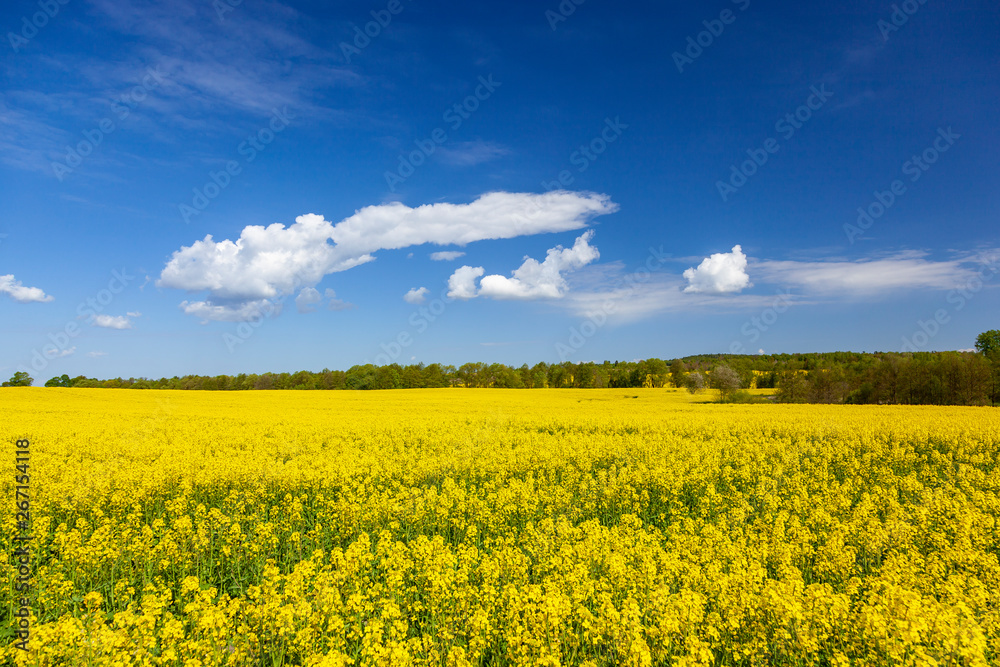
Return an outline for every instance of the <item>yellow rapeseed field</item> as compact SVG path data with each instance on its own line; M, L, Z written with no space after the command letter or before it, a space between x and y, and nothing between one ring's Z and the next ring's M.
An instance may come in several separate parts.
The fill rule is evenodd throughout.
M986 408L716 405L674 390L425 390L382 392L188 392L27 388L0 390L0 426L5 444L0 521L4 553L16 550L14 441L31 440L32 581L30 650L15 649L15 560L0 562L0 665L552 665L983 665L1000 663L1000 411Z

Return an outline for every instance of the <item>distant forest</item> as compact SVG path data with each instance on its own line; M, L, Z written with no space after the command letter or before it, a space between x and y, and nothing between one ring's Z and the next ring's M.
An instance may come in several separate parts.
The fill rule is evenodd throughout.
M456 366L437 364L355 366L345 371L324 369L318 372L273 373L161 378L100 379L56 377L45 383L49 387L78 387L231 391L254 390L375 390L454 387L473 388L684 388L696 392L709 387L721 390L722 400L873 404L996 405L1000 400L1000 333L993 340L981 335L975 352L856 353L849 352L760 355L701 355L672 360L615 361L524 365L520 367L474 362ZM765 399L747 389L775 389L774 398Z

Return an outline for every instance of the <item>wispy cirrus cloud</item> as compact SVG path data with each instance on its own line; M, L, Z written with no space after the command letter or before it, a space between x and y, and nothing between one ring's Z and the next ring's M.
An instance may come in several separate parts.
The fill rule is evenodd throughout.
M619 322L630 322L671 312L731 312L767 308L774 301L774 290L780 290L789 303L800 305L865 302L916 291L946 291L968 285L982 265L982 254L960 253L950 259L931 260L923 252L905 251L889 255L849 260L840 258L825 260L763 260L748 258L744 272L763 293L737 293L733 291L690 290L692 274L681 276L669 272L654 273L645 281L623 280L627 275L626 267L618 262L585 268L573 277L573 288L562 302L563 306L580 315L607 310L607 304L613 304L609 319ZM739 276L738 265L706 274L702 279L714 279L727 275ZM987 256L997 256L999 251L986 251Z
M306 35L307 18L291 8L277 3L239 4L221 20L213 2L177 0L167 5L149 0L91 0L88 8L91 31L113 36L120 50L113 59L102 58L70 40L43 54L20 53L21 67L13 70L0 95L0 162L18 169L52 174L52 163L67 155L66 145L75 146L104 119L156 141L173 145L177 130L224 134L241 124L252 126L278 109L291 108L297 116L344 123L349 115L329 98L336 90L359 85L363 80L353 69L343 66L338 55L326 45L313 44ZM120 166L143 158L104 146L87 159L92 166ZM139 102L120 100L151 71L156 71L157 83Z
M317 103L317 95L328 88L359 83L361 79L352 69L340 66L334 50L311 43L302 27L309 19L290 6L275 3L241 4L221 17L213 4L191 0L178 0L167 5L151 0L92 0L96 18L120 33L142 39L136 49L145 61L156 63L175 85L167 104L176 106L232 109L266 115L275 107L292 106L301 114L330 115L324 106ZM104 63L88 63L88 70L96 80L108 80L110 73ZM273 53L282 53L282 59L272 58Z
M967 281L972 272L968 257L942 261L928 260L922 253L906 252L889 257L864 259L853 261L763 261L753 264L753 271L762 281L796 287L811 293L824 294L876 295L891 290L924 289L946 290L954 288Z
M499 159L512 153L509 149L497 143L476 140L441 146L437 149L438 158L446 164L461 167L470 167Z

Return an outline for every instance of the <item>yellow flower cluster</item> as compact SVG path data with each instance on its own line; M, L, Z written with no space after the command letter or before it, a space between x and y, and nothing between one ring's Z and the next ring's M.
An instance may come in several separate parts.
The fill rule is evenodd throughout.
M600 390L327 392L188 392L30 389L2 390L4 442L30 438L34 584L29 652L18 650L11 639L14 565L0 558L0 663L21 666L96 665L270 666L467 665L984 665L1000 663L1000 411L974 408L709 404L685 392L661 389ZM9 554L16 528L13 510L0 515L0 546ZM13 474L0 477L4 497L13 499Z

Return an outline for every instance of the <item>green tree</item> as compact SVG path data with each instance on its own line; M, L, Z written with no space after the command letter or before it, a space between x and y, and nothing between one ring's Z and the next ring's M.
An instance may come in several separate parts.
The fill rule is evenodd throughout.
M540 362L531 368L532 380L532 388L544 388L548 386L548 365L544 362Z
M475 388L483 386L481 383L484 379L487 366L482 362L468 362L459 367L457 371L457 376L466 388Z
M996 363L1000 360L1000 330L990 330L979 335L976 340L975 347L977 351L987 357L991 362Z
M375 372L373 380L373 389L387 390L388 389L398 389L402 387L402 380L400 374L401 368L398 364L394 363L390 365L378 367Z
M345 388L351 390L365 390L373 388L376 369L375 365L369 364L357 365L349 368L345 376Z
M54 377L47 381L44 386L47 387L68 387L72 386L70 378L65 374L58 377Z
M991 403L996 404L1000 399L1000 330L991 330L978 335L975 345L976 350L981 354L989 361L991 366L989 398Z
M18 371L7 381L2 383L0 386L7 387L14 387L31 386L34 380L29 376L28 372Z
M670 372L671 380L675 387L680 388L685 385L687 368L683 361L679 359L675 359L670 366Z
M804 403L808 401L810 393L810 385L806 378L794 371L790 371L782 374L777 384L778 388L776 395L776 401L783 403Z

